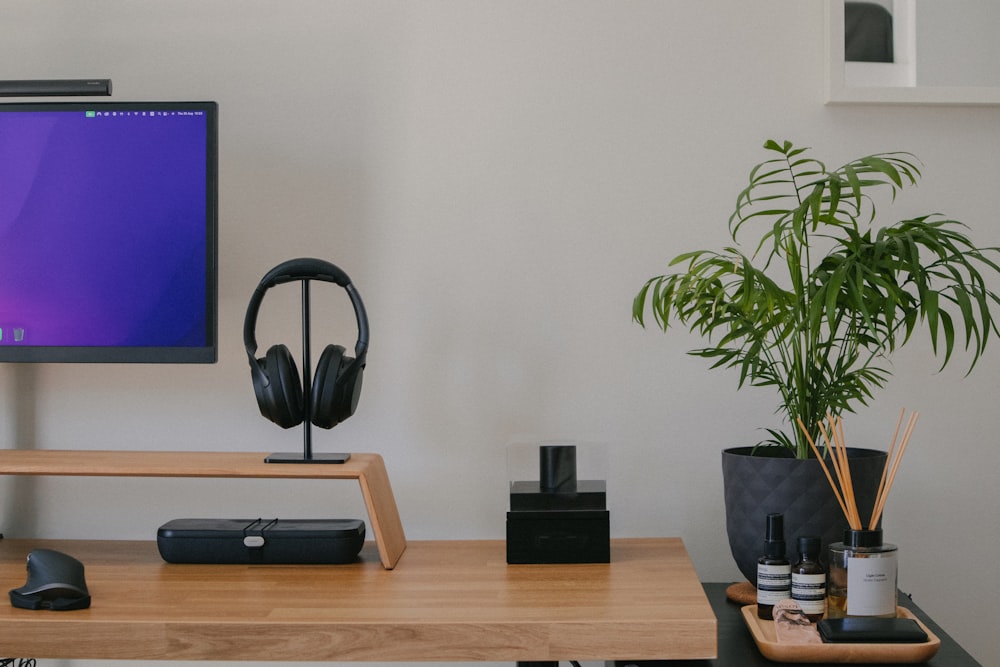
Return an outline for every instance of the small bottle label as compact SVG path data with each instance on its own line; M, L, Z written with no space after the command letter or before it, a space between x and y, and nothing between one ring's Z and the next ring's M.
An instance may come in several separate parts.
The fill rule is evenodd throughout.
M791 598L791 564L777 564L773 565L759 563L757 571L757 600L758 604L772 605L781 600Z
M805 614L824 614L826 607L826 574L804 574L792 573L791 578L791 598L797 601Z

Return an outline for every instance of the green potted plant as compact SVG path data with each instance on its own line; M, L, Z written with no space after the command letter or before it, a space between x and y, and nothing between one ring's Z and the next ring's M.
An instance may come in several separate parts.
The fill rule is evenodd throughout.
M961 223L933 214L884 225L876 215L875 193L892 198L921 176L915 157L908 153L882 153L859 158L831 171L804 148L769 140L763 146L772 155L751 170L748 184L738 195L728 226L734 244L719 251L701 250L682 253L669 262L676 272L649 279L633 301L633 319L644 327L649 315L666 332L675 322L707 339L707 344L688 353L707 359L712 367L736 369L739 386L774 387L783 424L766 430L767 436L755 446L726 450L723 457L727 491L727 523L732 551L743 574L753 582L767 511L784 511L787 540L806 531L823 535L825 542L838 540L846 524L817 461L797 423L800 418L817 444L822 442L817 423L867 405L891 374L884 361L919 329L925 328L943 369L959 344L971 354L970 372L997 330L994 311L1000 300L987 283L1000 273L995 257L1000 248L974 246ZM856 482L859 504L869 512L886 453L877 451L867 466L875 470L874 483ZM753 498L729 498L732 485L762 489L771 499L766 507ZM785 468L761 473L731 469L726 457L758 466L780 461ZM787 499L776 498L776 488L792 478L792 467L807 470L808 480L793 483ZM809 498L830 516L810 518ZM851 462L852 477L865 475L854 468L864 451L857 450ZM747 534L733 537L734 528Z

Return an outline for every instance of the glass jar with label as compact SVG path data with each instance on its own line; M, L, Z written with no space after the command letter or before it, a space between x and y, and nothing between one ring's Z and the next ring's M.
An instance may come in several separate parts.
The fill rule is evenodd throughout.
M827 618L838 618L849 616L895 617L897 606L897 546L883 542L881 529L871 530L846 530L843 541L830 545L829 572L827 587Z

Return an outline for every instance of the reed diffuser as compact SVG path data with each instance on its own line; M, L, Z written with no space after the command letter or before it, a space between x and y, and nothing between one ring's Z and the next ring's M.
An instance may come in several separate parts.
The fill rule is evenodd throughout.
M818 424L830 463L830 467L800 418L798 423L823 470L849 525L843 541L830 545L827 616L834 618L849 616L876 616L891 617L896 615L897 567L897 546L884 542L879 524L885 504L919 415L915 411L908 419L898 451L896 446L906 409L900 413L881 478L872 513L866 526L862 521L856 500L848 462L842 419L829 416L827 422Z

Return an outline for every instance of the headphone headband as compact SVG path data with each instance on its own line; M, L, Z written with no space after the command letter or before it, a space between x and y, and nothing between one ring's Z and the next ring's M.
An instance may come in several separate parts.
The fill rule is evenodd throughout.
M347 274L337 266L329 262L314 258L299 258L285 261L272 269L262 278L260 284L265 290L275 285L296 280L309 279L316 279L335 283L346 288L351 282Z
M366 311L360 296L346 272L330 262L313 258L299 258L286 261L273 268L263 277L253 293L247 308L244 324L244 344L253 368L258 345L254 334L260 306L265 292L272 287L284 283L303 280L315 280L334 283L345 288L351 300L355 313L359 332L355 350L355 366L364 366L369 340L369 329Z

